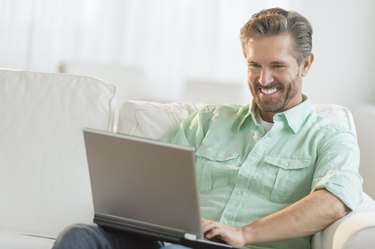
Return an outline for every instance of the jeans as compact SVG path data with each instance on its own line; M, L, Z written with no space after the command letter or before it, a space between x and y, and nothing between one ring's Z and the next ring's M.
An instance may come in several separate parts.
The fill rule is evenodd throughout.
M78 225L73 225L65 229L57 238L52 249L161 249L159 248L168 249L187 249L189 248L179 245L171 245L165 246L163 242L158 241L140 236L119 231L105 229L96 225L76 224Z

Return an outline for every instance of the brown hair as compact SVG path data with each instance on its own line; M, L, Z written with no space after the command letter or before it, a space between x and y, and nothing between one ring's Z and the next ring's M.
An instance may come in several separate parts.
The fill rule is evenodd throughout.
M292 36L296 47L293 50L298 64L302 63L310 54L312 49L312 35L313 31L310 22L304 17L298 13L293 11L289 11L279 8L269 8L261 11L253 15L249 21L242 27L240 32L241 44L244 52L247 43L251 38L262 37L272 35L277 35L285 33L290 33Z

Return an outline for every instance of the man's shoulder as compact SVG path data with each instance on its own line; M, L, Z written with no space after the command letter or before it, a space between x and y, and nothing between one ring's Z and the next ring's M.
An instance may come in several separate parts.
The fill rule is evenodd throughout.
M210 104L205 106L194 115L194 119L190 121L200 124L201 127L205 127L206 130L210 129L210 130L214 129L215 131L219 131L221 132L224 127L230 127L236 124L237 125L243 121L249 114L249 105L225 104Z
M209 104L205 106L199 111L199 112L203 114L211 113L213 115L221 115L225 114L228 115L233 114L237 115L242 114L247 114L247 113L249 109L249 105L229 104Z
M322 115L318 113L316 113L315 118L312 119L312 125L316 127L319 131L324 133L328 136L337 133L346 132L353 133L353 132L348 126L345 122L347 121L343 120L333 120L333 119L326 116L327 115Z
M317 122L325 127L329 130L336 131L350 131L355 133L354 121L351 113L349 109L343 106L335 104L319 104L314 106L314 110L317 116Z

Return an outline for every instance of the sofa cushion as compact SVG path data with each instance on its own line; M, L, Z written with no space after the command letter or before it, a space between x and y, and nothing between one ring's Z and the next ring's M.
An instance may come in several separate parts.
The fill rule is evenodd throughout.
M0 232L0 248L5 249L26 249L24 248L31 249L48 249L52 248L54 241L55 240L43 237L32 236L26 235L16 234L4 232Z
M122 133L158 139L172 129L177 127L184 118L203 107L205 105L201 103L186 103L182 102L164 103L141 101L127 101L121 105L119 112L119 118L117 126L117 132ZM351 112L345 107L334 104L316 104L314 106L318 115L329 119L344 126L348 129L355 133L355 128L353 118Z
M92 198L82 132L83 127L88 127L112 131L113 121L114 96L115 92L114 87L93 78L51 73L41 73L6 70L0 70L0 169L0 230L55 237L63 228L70 224L80 222L91 222L93 215Z
M121 105L119 112L119 117L117 127L117 132L122 133L145 137L156 139L160 139L166 133L179 125L184 118L203 107L205 104L198 104L178 102L166 103L139 101L127 101Z

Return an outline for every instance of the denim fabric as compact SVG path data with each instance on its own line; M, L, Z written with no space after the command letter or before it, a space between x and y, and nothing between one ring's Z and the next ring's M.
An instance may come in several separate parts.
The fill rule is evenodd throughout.
M78 225L73 225L67 228L60 234L55 243L52 249L139 249L143 248L148 249L158 249L163 247L163 243L155 240L149 239L139 236L132 234L128 234L123 232L111 230L106 230L100 227L95 225L77 224ZM176 247L173 245L166 247L169 249L180 248L184 247Z
M163 249L190 249L190 248L180 245L170 245L163 247Z

